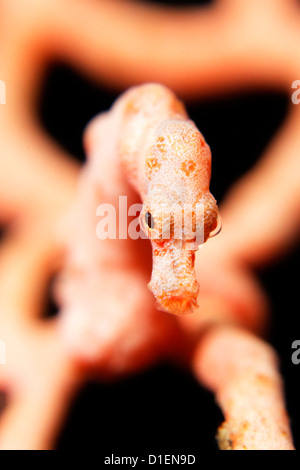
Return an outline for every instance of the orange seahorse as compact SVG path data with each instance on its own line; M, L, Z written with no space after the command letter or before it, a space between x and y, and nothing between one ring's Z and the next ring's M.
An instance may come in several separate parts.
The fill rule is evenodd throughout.
M199 288L195 275L194 266L195 252L216 228L218 224L218 211L216 202L209 190L211 171L211 152L203 136L188 116L184 106L168 88L158 84L146 84L129 89L119 98L108 113L119 126L119 135L118 150L122 165L130 183L140 196L143 203L140 219L141 226L152 242L153 263L151 280L148 286L155 296L159 308L171 313L180 314L190 312L197 303Z

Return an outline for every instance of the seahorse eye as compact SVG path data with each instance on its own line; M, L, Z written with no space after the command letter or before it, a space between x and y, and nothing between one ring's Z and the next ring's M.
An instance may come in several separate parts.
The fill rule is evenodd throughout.
M150 212L146 212L145 217L145 221L149 228L153 229L155 225L155 223L154 219L151 214Z

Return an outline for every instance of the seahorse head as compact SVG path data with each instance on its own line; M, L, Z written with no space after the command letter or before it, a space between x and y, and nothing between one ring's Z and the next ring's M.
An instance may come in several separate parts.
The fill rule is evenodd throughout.
M199 289L194 270L195 251L206 241L212 231L216 230L218 215L218 210L215 200L209 191L211 157L210 150L202 135L191 121L174 120L164 122L157 131L155 143L148 149L145 161L147 184L141 217L141 225L152 242L153 262L152 274L149 287L157 300L160 308L171 313L180 314L190 312L196 306Z

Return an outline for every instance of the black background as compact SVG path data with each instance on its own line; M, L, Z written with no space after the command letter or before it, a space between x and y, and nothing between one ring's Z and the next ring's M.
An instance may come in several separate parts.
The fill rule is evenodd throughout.
M68 418L58 439L57 448L61 450L88 449L99 449L107 455L111 452L127 455L139 455L144 448L161 453L168 451L218 450L214 437L217 427L222 421L222 414L215 405L213 396L205 390L186 372L164 364L143 373L113 384L90 383L84 386L72 405ZM189 114L204 135L212 150L213 161L211 191L220 203L231 184L255 163L285 118L290 97L265 90L195 101L187 104ZM96 114L109 108L120 92L97 86L63 64L56 63L50 66L41 99L39 111L46 130L76 158L83 161L82 134L87 122ZM269 340L278 352L281 359L281 368L285 381L287 405L290 414L295 443L299 447L300 429L300 413L297 389L299 382L300 367L291 363L291 343L300 336L298 297L299 281L298 269L299 259L299 247L286 256L257 273L270 297L272 306L272 322L270 327ZM188 1L183 4L208 4L213 2ZM180 2L160 1L159 3L177 4ZM231 150L230 155L226 150L230 145Z

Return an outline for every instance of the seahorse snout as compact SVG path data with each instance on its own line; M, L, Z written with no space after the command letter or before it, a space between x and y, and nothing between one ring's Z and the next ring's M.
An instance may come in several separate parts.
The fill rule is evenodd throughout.
M199 289L198 284L196 291L178 291L170 292L169 295L157 296L157 308L166 312L177 315L187 314L193 312L194 308L198 306L197 301L197 297Z
M197 298L199 290L199 286L195 276L194 263L195 255L194 251L185 249L182 244L173 240L168 242L161 246L153 242L153 264L151 282L147 285L157 300L158 308L173 314L179 314L191 313L197 305Z

